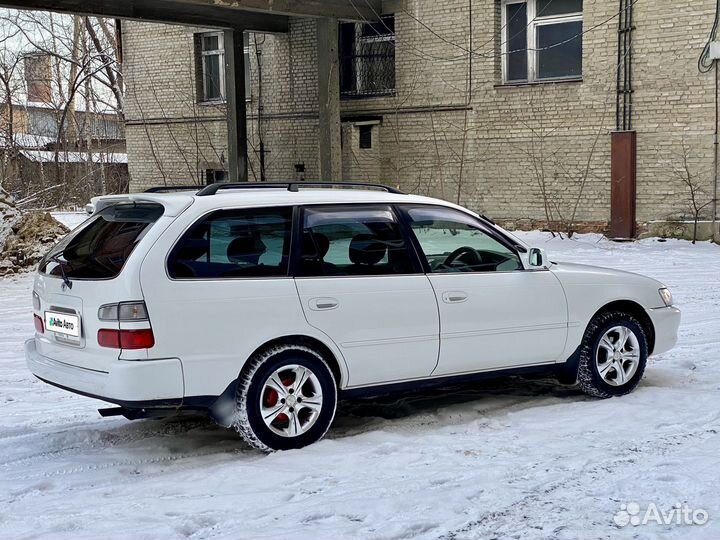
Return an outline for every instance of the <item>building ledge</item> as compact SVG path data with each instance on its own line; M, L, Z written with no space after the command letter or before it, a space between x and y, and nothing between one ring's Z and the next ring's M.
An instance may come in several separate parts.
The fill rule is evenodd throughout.
M496 84L492 87L496 89L506 89L552 85L557 85L578 84L583 83L583 77L578 78L556 79L549 80L525 82L519 82Z

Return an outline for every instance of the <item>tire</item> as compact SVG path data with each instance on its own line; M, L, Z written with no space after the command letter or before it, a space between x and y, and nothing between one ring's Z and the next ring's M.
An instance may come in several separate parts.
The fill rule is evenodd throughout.
M602 399L628 394L635 389L644 375L648 354L648 344L646 334L640 322L633 316L623 312L613 311L599 314L589 324L580 347L577 378L578 385L588 395Z
M256 355L249 361L240 378L236 394L236 409L233 425L248 444L264 452L302 448L321 439L330 427L335 415L337 403L337 386L332 372L320 354L309 347L301 345L284 344L272 347ZM298 377L305 377L297 389ZM270 419L267 423L264 416Z

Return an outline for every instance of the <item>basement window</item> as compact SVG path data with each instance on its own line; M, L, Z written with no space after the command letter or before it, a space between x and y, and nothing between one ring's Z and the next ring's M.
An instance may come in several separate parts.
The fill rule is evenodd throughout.
M501 20L503 82L511 84L573 79L580 79L582 75L583 0L502 0L502 22Z
M198 88L199 101L207 103L225 103L227 96L225 74L225 45L223 32L209 32L196 34L196 52ZM246 99L249 100L251 95L251 78L249 37L247 33L243 35L244 41L245 87Z
M205 172L205 176L206 184L209 185L217 183L224 183L228 181L228 175L227 171L219 169L207 169Z
M341 97L346 98L360 98L393 94L395 90L395 19L393 14L381 18L379 22L365 23L342 23L339 29L340 75Z

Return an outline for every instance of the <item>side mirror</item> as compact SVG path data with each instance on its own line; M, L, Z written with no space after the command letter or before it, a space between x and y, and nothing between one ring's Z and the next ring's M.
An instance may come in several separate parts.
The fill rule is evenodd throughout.
M540 248L531 248L529 251L528 259L530 267L536 269L545 268L549 268L550 263L544 250Z

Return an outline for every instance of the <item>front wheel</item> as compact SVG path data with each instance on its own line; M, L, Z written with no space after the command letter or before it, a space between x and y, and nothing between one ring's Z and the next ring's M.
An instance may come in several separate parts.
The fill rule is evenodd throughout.
M635 389L643 376L648 356L647 338L643 327L635 317L623 312L606 312L595 317L588 327L581 346L578 370L578 384L584 392L594 397L605 398L627 394Z
M337 402L337 391L334 377L330 369L319 353L303 345L279 345L262 352L250 360L240 379L236 396L236 411L234 425L243 438L252 446L263 451L285 450L301 448L320 440L327 431L334 418Z

